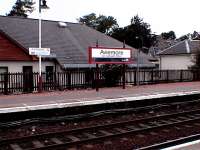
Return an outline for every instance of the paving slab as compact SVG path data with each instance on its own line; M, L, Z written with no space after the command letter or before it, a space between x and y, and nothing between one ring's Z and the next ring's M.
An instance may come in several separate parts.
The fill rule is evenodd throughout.
M122 87L106 88L100 88L98 93L95 89L75 90L57 91L51 92L35 93L16 95L0 95L0 113L6 113L10 112L23 111L41 109L59 108L68 107L87 105L106 103L110 103L128 101L147 99L172 96L183 95L193 94L200 93L200 82L178 82L180 83L157 84L149 85L131 86L127 86L126 89L122 89Z

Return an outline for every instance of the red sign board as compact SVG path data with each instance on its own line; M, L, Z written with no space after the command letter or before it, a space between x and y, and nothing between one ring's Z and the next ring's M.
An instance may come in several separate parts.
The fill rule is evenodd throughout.
M132 62L132 52L130 48L114 48L96 47L89 47L88 51L89 55L89 64L128 64Z

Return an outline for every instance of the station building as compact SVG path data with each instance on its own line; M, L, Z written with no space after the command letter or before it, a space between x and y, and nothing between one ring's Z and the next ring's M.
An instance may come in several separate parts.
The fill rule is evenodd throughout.
M63 22L46 20L42 20L42 48L51 48L51 55L42 58L42 72L54 72L54 71L58 72L63 71L69 69L77 69L92 68L96 66L88 63L88 46L96 47L96 41L98 40L99 46L106 47L112 47L121 48L123 47L123 43L113 38L95 30L83 24L75 23ZM38 72L38 60L37 56L31 56L28 51L30 47L35 48L39 47L38 28L38 19L33 19L17 17L0 16L0 53L1 51L0 60L0 72ZM155 67L149 60L149 56L141 52L140 54L139 65L141 67ZM137 55L136 56L137 50L127 45L125 46L132 49L133 60L133 64L129 65L132 67L136 67Z

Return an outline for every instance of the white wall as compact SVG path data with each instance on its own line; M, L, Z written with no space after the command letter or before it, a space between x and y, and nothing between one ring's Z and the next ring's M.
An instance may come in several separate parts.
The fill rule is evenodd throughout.
M28 62L20 61L0 61L0 67L8 67L8 72L23 72L23 66L32 66L33 68L33 72L39 72L39 70L38 61L29 62L27 61ZM45 72L45 67L48 66L55 66L55 64L53 62L49 61L42 61L42 72Z
M180 70L189 69L187 68L191 66L195 63L192 62L192 57L189 55L163 55L162 57L161 55L160 62L160 69L163 70Z

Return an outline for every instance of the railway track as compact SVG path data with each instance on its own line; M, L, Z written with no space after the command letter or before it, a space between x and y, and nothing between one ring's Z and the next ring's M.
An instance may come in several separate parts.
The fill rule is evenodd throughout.
M194 106L199 105L200 101L200 99L195 99L197 100L193 100L184 102L175 102L167 104L163 103L164 104L159 104L141 107L135 108L116 109L99 111L98 112L94 112L83 114L69 115L63 116L59 116L47 118L48 117L42 118L44 117L38 118L36 118L21 120L12 121L0 122L0 128L9 128L21 126L36 123L53 123L61 121L70 121L88 118L90 118L108 115L119 115L132 113L136 113L152 111L159 111L165 109L172 109L174 110L183 108L181 107L190 106Z
M200 139L200 134L194 134L196 135L192 135L180 138L173 140L168 141L160 143L159 143L145 147L140 148L137 150L155 150L160 149L158 150L162 149L167 148L174 146L175 146L186 143L198 140Z
M129 135L135 135L151 131L158 129L165 129L170 127L174 127L178 125L182 125L196 123L194 122L200 121L200 109L182 112L177 113L167 114L151 117L135 120L126 121L113 123L102 125L86 127L87 128L81 128L65 131L54 132L23 137L17 138L8 139L4 139L0 140L0 150L48 150L52 149L54 150L59 148L75 146L76 145L83 145L89 143L93 143L99 141L103 141L109 139L121 137Z

